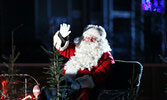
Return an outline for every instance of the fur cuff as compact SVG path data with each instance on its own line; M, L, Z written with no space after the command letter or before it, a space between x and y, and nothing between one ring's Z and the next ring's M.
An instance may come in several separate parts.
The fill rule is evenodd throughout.
M60 33L61 32L57 31L54 36L53 39L53 44L55 48L61 51L65 50L68 46L69 44L69 40L65 41L65 42L64 44L61 38L60 37ZM61 44L63 43L64 45Z
M78 81L80 84L82 89L83 88L94 88L95 86L95 85L91 76L87 75L82 76L84 77L80 77L75 80Z

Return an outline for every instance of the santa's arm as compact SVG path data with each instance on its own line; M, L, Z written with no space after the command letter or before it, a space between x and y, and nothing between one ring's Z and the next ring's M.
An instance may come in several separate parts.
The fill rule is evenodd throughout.
M56 32L56 33L53 38L53 44L57 49L61 51L66 49L69 43L69 34L71 33L70 29L70 25L63 23L64 24L60 24L60 30Z
M62 51L66 49L68 47L69 43L69 36L63 37L60 32L61 31L57 31L53 38L53 44L56 49L60 51Z
M60 54L67 58L70 58L73 54L74 56L75 48L75 44L74 43L70 43L69 40L69 36L68 36L65 38L62 37L59 31L57 32L56 33L53 38L54 46L59 52Z
M112 64L115 64L114 60L111 54L110 53L106 53L106 57L103 58L105 59L102 59L97 69L93 72L92 77L94 81L94 83L95 83L97 87L99 87L103 85L106 79L108 73Z
M71 33L70 29L70 25L65 24L61 24L60 26L60 30L56 32L53 38L53 44L55 48L59 51L59 53L67 58L71 58L69 57L72 56L74 54L75 50L75 45L71 43L69 43L69 34Z
M74 84L72 84L72 88L73 87L77 89L82 88L94 88L95 86L95 85L99 87L100 86L103 84L106 78L107 74L109 71L111 64L114 64L115 63L113 57L109 54L111 53L106 53L105 56L100 63L100 65L96 67L98 68L94 70L92 74L91 72L90 75L85 75L81 77L78 77L74 82ZM79 85L76 85L77 84Z
M98 67L94 72L89 75L85 75L81 77L78 77L74 82L75 85L74 85L72 83L72 89L73 87L77 89L82 88L94 88L96 84L97 87L100 87L104 82L106 78L107 74L108 71L109 73L109 68L111 64L111 61L109 59L105 59L101 65L99 66ZM75 84L80 84L78 85Z

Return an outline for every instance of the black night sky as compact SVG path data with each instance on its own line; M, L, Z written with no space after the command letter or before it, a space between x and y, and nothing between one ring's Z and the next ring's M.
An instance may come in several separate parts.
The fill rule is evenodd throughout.
M6 0L2 0L0 9L1 13L0 41L0 48L1 54L9 55L11 50L11 31L17 27L22 24L23 26L16 30L14 34L14 43L17 49L21 54L18 62L25 62L36 63L47 62L47 55L43 51L40 46L44 46L47 50L52 50L52 35L53 37L52 27L54 27L54 33L58 30L60 23L70 23L72 32L71 37L71 42L76 37L81 35L84 27L89 24L96 24L104 26L107 32L107 37L113 50L112 53L115 59L132 60L138 60L144 63L152 63L161 62L159 55L165 56L166 52L165 43L164 36L165 38L165 27L166 23L165 18L166 14L159 13L153 12L147 12L141 11L141 6L139 0L134 4L136 4L134 21L135 25L135 33L131 33L132 26L131 28L132 18L130 17L128 18L128 13L125 12L131 12L131 6L130 4L131 0L121 1L122 3L118 1L114 1L113 4L114 6L112 7L108 4L102 4L102 0L90 0L92 1L84 0L79 1L75 0L66 1L38 0L18 0L12 1ZM116 16L112 20L112 14ZM115 11L126 11L124 12L117 12ZM113 7L113 11L109 10ZM126 16L127 18L122 18ZM132 36L135 34L134 38ZM140 20L144 20L143 22ZM163 24L163 20L165 21Z

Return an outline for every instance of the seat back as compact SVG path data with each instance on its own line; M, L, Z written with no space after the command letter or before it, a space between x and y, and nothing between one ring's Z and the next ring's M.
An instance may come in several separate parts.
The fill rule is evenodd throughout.
M136 99L138 92L140 84L140 82L142 74L143 68L142 64L136 61L131 61L115 60L115 64L111 65L110 70L108 74L108 76L105 83L104 88L100 89L99 95L98 96L98 100L136 100Z
M139 87L142 74L143 68L142 64L137 61L127 61L119 60L115 60L115 64L110 67L110 71L108 77L106 81L105 88L108 89L127 89Z

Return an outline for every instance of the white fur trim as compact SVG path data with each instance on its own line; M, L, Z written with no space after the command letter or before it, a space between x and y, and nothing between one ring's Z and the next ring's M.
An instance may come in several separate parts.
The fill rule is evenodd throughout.
M53 39L53 44L57 49L61 51L66 49L68 47L69 43L69 42L68 40L62 48L61 45L62 42L58 35L59 31L57 31L54 36Z
M83 88L94 88L95 85L93 80L91 76L88 75L84 75L84 76L77 78L76 81L78 81L80 84L82 89Z
M92 35L97 37L97 40L101 40L102 38L98 30L93 28L89 29L83 33L84 38L89 36Z
M80 42L81 37L78 37L74 38L74 43L77 44Z

